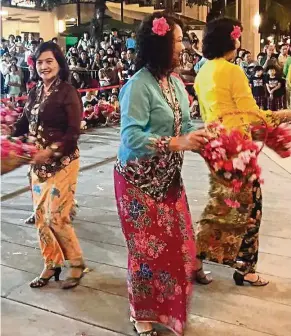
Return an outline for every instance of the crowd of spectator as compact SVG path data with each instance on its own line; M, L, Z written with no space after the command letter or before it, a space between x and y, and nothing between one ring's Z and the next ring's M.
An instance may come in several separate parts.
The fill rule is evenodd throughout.
M64 50L70 71L70 83L78 89L90 89L81 91L84 108L84 115L81 127L85 129L102 124L107 125L118 124L120 117L118 98L118 89L132 77L136 70L135 58L136 54L136 36L134 31L128 37L121 37L116 29L112 29L110 34L104 34L101 42L92 44L89 34L85 32L76 45ZM253 94L259 106L264 109L278 110L286 107L287 103L290 98L291 84L288 79L291 75L290 65L291 61L291 47L286 44L281 44L277 52L274 45L269 44L257 56L255 61L249 51L241 49L234 62L242 68L249 80ZM11 98L26 94L35 85L34 78L32 56L39 44L43 42L42 38L35 39L33 34L29 34L24 42L20 36L9 35L8 40L1 39L1 61L0 65L1 77L1 94ZM188 32L184 37L185 50L181 53L180 66L173 71L186 85L189 96L192 118L199 117L199 104L193 88L195 77L206 60L203 56L201 42L194 33ZM58 43L58 38L52 38L53 43Z

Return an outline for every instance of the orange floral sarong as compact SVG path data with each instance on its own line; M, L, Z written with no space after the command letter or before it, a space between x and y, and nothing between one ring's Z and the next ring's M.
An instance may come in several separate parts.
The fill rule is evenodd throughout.
M79 159L76 159L67 166L45 181L40 181L37 175L31 170L31 179L33 199L34 209L36 217L36 226L38 231L40 246L45 263L46 268L53 268L63 265L65 260L69 260L72 265L79 265L82 260L82 253L79 242L74 229L71 224L70 212L74 204L74 198L79 168Z

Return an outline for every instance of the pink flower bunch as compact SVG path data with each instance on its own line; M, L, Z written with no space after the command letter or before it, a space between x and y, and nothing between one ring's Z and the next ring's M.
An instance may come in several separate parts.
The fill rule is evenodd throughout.
M276 152L281 158L286 158L291 156L291 125L285 123L275 127L256 126L252 127L252 135L255 140L265 141L266 136L267 131L267 138L265 142L265 145Z
M234 40L239 39L241 36L241 28L239 26L235 26L234 25L233 30L230 35L232 36L230 37Z
M0 120L1 124L3 124L8 125L8 126L13 124L18 118L20 114L17 110L12 109L3 105L1 106L0 107Z
M165 18L163 17L159 18L155 18L153 21L152 29L153 33L159 36L165 36L168 31L170 31L170 27Z
M228 132L221 124L217 123L208 124L208 128L213 137L205 146L201 153L214 175L231 187L234 193L239 193L243 187L250 186L253 181L260 178L261 170L258 164L257 157L259 152L259 148L253 141L246 137L239 131L235 129ZM228 206L235 208L240 206L239 202L226 199L225 201Z
M19 156L28 158L28 159L33 157L36 152L36 149L34 145L30 143L23 143L20 139L11 137L1 136L1 160L5 159L8 160L12 157Z

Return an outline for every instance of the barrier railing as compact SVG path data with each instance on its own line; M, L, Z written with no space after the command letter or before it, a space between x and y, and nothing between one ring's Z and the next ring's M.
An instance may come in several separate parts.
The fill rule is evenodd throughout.
M95 87L80 89L76 90L80 93L82 93L90 91L98 91L103 92L108 90L112 90L114 88L119 88L119 89L124 85L120 84L119 85L115 85L109 86L99 87L101 86L94 88ZM15 97L15 101L22 101L27 99L27 96L22 96L18 97ZM2 103L6 103L11 101L10 98L4 98L0 100ZM185 86L192 86L195 84L193 83L184 83Z

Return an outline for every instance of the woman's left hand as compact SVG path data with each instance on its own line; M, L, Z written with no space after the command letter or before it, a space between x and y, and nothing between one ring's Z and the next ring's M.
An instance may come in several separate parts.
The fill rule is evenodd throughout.
M53 152L51 149L44 149L46 150L41 150L36 153L32 159L31 163L34 164L40 164L44 163L52 156Z

